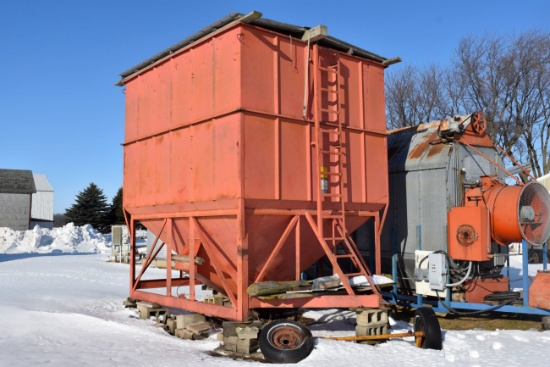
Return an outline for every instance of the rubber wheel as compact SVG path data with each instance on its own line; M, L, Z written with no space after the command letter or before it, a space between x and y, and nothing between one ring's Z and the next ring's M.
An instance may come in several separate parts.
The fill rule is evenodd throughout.
M313 339L310 330L301 324L297 322L283 320L279 320L266 325L261 331L259 339L259 346L264 356L269 362L276 363L297 363L309 355L313 348Z
M442 350L442 335L440 325L437 317L432 308L427 307L423 308L416 309L414 320L414 332L423 331L425 335L421 338L420 347L424 349L429 349Z

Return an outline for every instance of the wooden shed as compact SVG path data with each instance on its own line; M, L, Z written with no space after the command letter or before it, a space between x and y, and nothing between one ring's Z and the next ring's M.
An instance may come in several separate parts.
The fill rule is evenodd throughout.
M31 217L32 194L36 193L36 189L32 171L28 170L0 169L0 227L7 227L16 230L25 230L29 229Z

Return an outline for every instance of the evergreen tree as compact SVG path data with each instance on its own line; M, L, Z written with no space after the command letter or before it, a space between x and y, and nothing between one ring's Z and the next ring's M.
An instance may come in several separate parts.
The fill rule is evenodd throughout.
M113 198L111 206L111 213L112 223L115 224L125 224L125 220L123 212L123 190L121 186L117 192L117 193Z
M67 219L65 215L57 213L58 214L54 214L54 220L53 227L56 228L62 227L66 225L67 223Z
M106 233L110 232L110 226L111 222L109 218L111 210L103 191L92 182L89 186L77 195L76 201L70 208L66 210L65 215L68 221L73 223L78 226L89 224L102 233Z

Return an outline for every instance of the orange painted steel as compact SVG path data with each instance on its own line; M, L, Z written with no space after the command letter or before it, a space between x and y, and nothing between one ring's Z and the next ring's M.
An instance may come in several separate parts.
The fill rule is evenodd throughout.
M448 232L449 236L448 243L448 255L452 258L458 260L483 261L490 260L493 256L491 252L491 241L489 227L489 212L485 206L468 206L466 207L453 207L448 214Z
M465 195L465 203L463 207L453 207L448 215L449 236L448 241L449 246L448 251L450 257L457 260L482 261L490 260L493 256L491 249L491 242L494 241L501 245L506 246L514 242L519 242L523 239L521 225L518 219L518 209L523 186L508 186L496 177L481 177L481 186L467 189Z
M520 225L518 218L518 204L522 190L522 186L511 186L497 185L487 189L489 190L486 193L487 201L487 205L490 209L491 215L490 226L491 224L491 235L496 242L506 246L514 242L521 242L522 236Z
M547 218L549 210L547 190L536 182L531 182L517 186L508 186L496 176L485 176L481 178L479 186L468 188L465 193L464 207L453 207L448 214L448 247L449 256L458 260L481 261L490 260L493 256L491 249L491 241L503 246L516 242L520 242L524 239L530 243L538 244L545 241L549 232L548 224L543 218Z
M265 301L249 297L246 291L250 284L264 280L293 280L326 254L306 215L317 216L318 173L314 168L315 113L313 106L313 70L306 68L309 43L257 26L239 22L212 33L122 80L126 88L126 122L124 148L124 209L132 232L138 222L157 235L167 248L166 292L160 295L143 291L145 286L162 284L161 280L145 280L132 263L130 297L235 320L247 320L250 308L275 307L377 307L381 299L378 293L356 296L329 296L277 301ZM339 87L345 99L341 104L343 158L344 162L342 203L327 201L322 206L328 212L344 208L346 231L351 232L368 220L376 220L377 236L381 233L380 211L385 212L388 202L388 182L384 98L384 66L378 62L315 45L319 57L329 59L338 54L342 76ZM172 267L171 253L190 256L190 265L198 255L206 261L203 265L191 265L188 272L191 291L187 299L172 294L172 287L182 284L183 273ZM206 284L226 295L232 303L230 307L199 303L193 288L199 284ZM304 87L310 95L303 117ZM135 255L135 237L131 249ZM330 231L328 225L321 230Z
M529 306L532 307L541 308L549 310L550 308L550 271L545 271L539 270L536 275L529 289Z
M476 131L476 126L473 122L467 128L463 135L458 137L457 141L485 159L517 182L517 186L509 186L496 176L488 176L480 177L480 183L465 190L463 207L452 207L448 214L448 255L455 260L482 261L490 260L493 256L490 244L494 241L503 247L515 242L520 242L524 239L535 244L539 239L543 238L548 226L540 224L537 216L547 214L548 208L544 199L524 191L537 183L532 183L525 184L476 147L493 147L504 153L502 149L494 146L485 132L484 124L477 126L481 133ZM520 217L523 209L529 209L533 217L523 221ZM526 208L522 208L522 203L524 196L528 196L530 201ZM536 191L538 187L534 187L528 191Z
M483 278L475 279L471 281L469 280L465 282L466 287L465 298L466 302L473 303L483 303L486 296L493 293L498 292L506 292L510 291L509 283L509 279L506 277L499 277L497 278Z

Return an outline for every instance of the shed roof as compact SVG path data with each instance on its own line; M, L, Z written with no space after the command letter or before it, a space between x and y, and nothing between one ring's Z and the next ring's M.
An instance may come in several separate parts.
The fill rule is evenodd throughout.
M52 187L44 174L33 173L34 180L35 186L37 191L46 192L52 192L54 191Z
M0 193L5 193L28 194L36 193L36 189L32 171L28 170L0 169Z
M280 33L301 39L304 35L311 27L298 26L267 19L261 18L261 13L255 12L244 14L234 12L204 28L192 35L120 74L121 80L115 85L124 85L124 79L142 70L175 52L215 32L220 29L237 22L241 21ZM361 57L376 61L382 63L388 59L363 49L331 36L327 35L317 41L318 44Z

